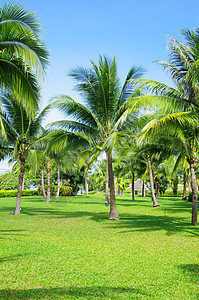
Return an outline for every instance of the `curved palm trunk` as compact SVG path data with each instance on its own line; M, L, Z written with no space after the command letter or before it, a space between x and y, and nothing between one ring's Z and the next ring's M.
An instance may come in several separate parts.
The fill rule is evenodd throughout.
M56 197L57 199L59 197L60 189L60 170L58 167L58 187Z
M85 171L85 183L86 197L89 198L90 197L88 193L88 188L87 175L86 168Z
M106 174L105 189L105 205L108 206L109 204L109 195L108 191L109 185L109 179L108 164L108 154L106 151Z
M132 191L131 189L132 195L132 201L135 201L135 194L134 183L134 179L135 175L134 177L134 172L132 172Z
M41 177L42 189L43 197L46 199L47 198L45 190L44 179L44 173L43 168L41 172Z
M182 200L186 200L186 171L184 171L183 178L183 195Z
M144 181L143 179L142 188L142 197L145 197L144 186Z
M153 206L156 207L161 205L157 202L154 191L154 187L153 176L151 164L151 159L149 154L147 157L148 161L149 175L150 179L150 183L152 196Z
M50 173L51 171L50 162L48 162L47 167L47 203L51 202L50 201Z
M194 167L194 163L192 160L190 163L191 182L192 192L192 225L197 226L197 212L198 204L198 200L197 185L195 172Z
M16 207L15 214L20 214L20 204L21 198L22 188L24 177L25 161L25 160L22 155L20 158L21 163L21 167L19 179L18 188L16 203Z
M115 195L115 191L114 176L112 165L112 156L108 151L108 169L109 173L110 189L110 211L109 220L119 220L119 216L117 211Z

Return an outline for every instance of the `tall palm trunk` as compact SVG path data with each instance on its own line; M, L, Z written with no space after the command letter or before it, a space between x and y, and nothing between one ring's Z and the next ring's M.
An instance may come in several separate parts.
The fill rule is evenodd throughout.
M149 154L147 157L148 161L148 165L149 171L150 182L152 197L153 205L154 207L159 206L161 205L157 202L155 195L154 190L153 173L152 172L151 159Z
M83 193L83 184L81 184L81 196Z
M44 179L44 173L43 168L41 172L41 176L42 190L43 196L46 200L47 198L45 190Z
M191 194L192 193L192 189L190 177L190 170L188 170L188 180L189 194Z
M24 190L24 185L25 181L24 183L25 179L25 176L23 177L22 190Z
M191 179L192 195L192 225L197 226L197 212L198 204L198 200L197 185L195 172L194 167L194 163L193 161L194 160L190 161L190 167Z
M58 187L56 197L57 199L59 197L60 189L60 170L58 167Z
M120 195L120 178L118 178L118 191L117 192L119 197Z
M144 185L144 181L143 179L142 188L142 197L145 197Z
M47 203L51 202L50 201L50 175L51 169L50 162L48 162L47 165Z
M20 157L21 167L19 179L18 188L16 203L16 207L15 214L20 214L20 204L21 198L22 188L24 177L25 161L24 157L21 155Z
M108 190L109 186L109 178L108 163L108 153L106 150L106 177L105 181L106 179L105 186L105 205L108 206L109 204L109 194Z
M134 183L134 179L135 175L134 177L134 172L132 172L132 191L131 189L132 193L132 201L135 201L135 192Z
M87 172L85 167L85 183L86 197L89 198L90 197L88 193L88 187L87 176Z
M187 184L186 179L186 171L184 171L183 176L183 195L182 200L186 200L186 182Z
M108 152L108 169L109 173L110 191L110 211L109 220L119 220L119 216L117 211L115 195L115 191L114 176L112 164L112 156L110 152Z

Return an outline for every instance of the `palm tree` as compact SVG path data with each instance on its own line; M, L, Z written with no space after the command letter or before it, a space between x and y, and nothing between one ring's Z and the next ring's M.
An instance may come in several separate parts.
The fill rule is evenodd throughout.
M183 30L182 32L188 45L187 46L179 42L173 38L170 38L169 43L169 50L170 62L159 62L160 65L169 72L177 88L173 88L162 83L150 80L141 80L141 85L151 91L153 95L148 95L132 100L137 108L138 104L145 103L145 106L150 103L150 108L153 104L157 108L159 113L157 114L155 119L144 128L144 137L149 136L149 134L156 133L161 128L168 126L175 132L182 132L185 139L188 151L186 157L190 167L192 191L193 191L192 212L192 225L197 225L197 210L198 202L197 185L195 172L195 168L197 163L196 156L198 132L198 119L199 103L198 76L199 72L198 63L198 58L199 52L198 48L199 38L199 27L195 31Z
M126 104L128 97L133 94L135 89L135 85L129 85L129 80L138 77L143 73L143 69L139 67L135 67L130 70L125 81L123 87L120 86L115 58L111 60L105 57L100 56L98 67L93 61L92 64L92 68L86 69L80 67L75 69L70 75L77 81L76 89L84 96L85 105L79 103L68 96L63 95L55 98L54 103L67 117L71 116L74 120L65 120L56 124L58 126L65 130L77 135L89 141L90 147L96 148L96 153L99 154L103 150L107 153L110 190L110 211L109 220L119 220L119 216L117 210L115 198L114 176L112 164L112 152L116 143L124 133L124 124L130 122L133 118L137 117L137 110L128 108Z
M12 161L20 161L20 173L16 205L16 209L15 213L18 214L20 213L20 204L22 187L23 183L25 166L27 162L35 168L40 157L42 157L42 150L36 150L36 145L41 139L42 136L45 137L44 131L41 125L43 119L50 108L50 105L48 106L40 113L39 112L35 113L34 119L26 114L26 110L17 102L13 96L9 94L6 94L0 98L3 104L4 111L1 115L4 127L7 133L7 142L13 150L12 155Z
M44 44L40 37L40 26L38 20L33 13L26 11L21 5L10 3L6 3L0 10L0 90L4 92L7 91L11 92L14 97L27 108L28 113L32 112L38 105L38 97L37 88L33 83L32 74L43 74L48 63L48 53Z

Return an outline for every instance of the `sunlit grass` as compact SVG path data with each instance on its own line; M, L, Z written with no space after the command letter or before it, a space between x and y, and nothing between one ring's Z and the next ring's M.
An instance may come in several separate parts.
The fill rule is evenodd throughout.
M190 225L191 215L191 204L176 198L159 198L160 208L153 208L149 198L138 197L133 204L130 196L121 197L117 200L120 222L108 221L109 208L104 206L104 195L92 195L89 199L84 196L61 198L59 203L53 198L50 204L45 203L41 197L24 197L21 204L22 214L12 216L9 212L15 208L15 198L0 198L1 207L0 212L1 231L0 260L1 271L0 276L0 299L199 299L198 285L199 281L199 232L197 228Z

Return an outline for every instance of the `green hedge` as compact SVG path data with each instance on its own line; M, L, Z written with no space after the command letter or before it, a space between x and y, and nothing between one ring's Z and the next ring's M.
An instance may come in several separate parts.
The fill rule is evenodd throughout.
M160 194L160 197L182 197L182 191L178 191L177 195L175 195L174 196L173 191L166 191L164 194ZM150 196L151 198L151 191L148 191L147 196Z
M98 192L96 191L88 191L89 196L90 195L95 194ZM84 194L85 195L86 195L85 191Z
M17 195L18 190L0 190L0 198L7 197L16 197ZM38 195L38 194L37 190L22 190L22 196L29 196Z
M68 186L60 186L60 196L71 196L73 191L72 187ZM58 187L54 185L51 185L50 188L51 195L54 196L57 194ZM43 195L42 188L42 186L38 186L38 195ZM47 194L47 185L45 185L45 190Z

